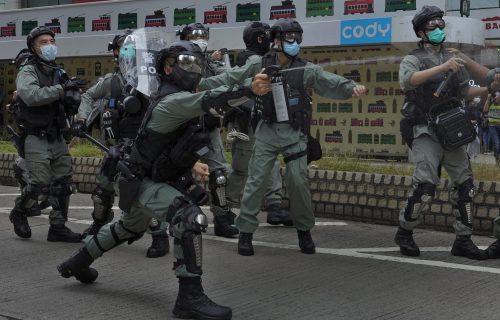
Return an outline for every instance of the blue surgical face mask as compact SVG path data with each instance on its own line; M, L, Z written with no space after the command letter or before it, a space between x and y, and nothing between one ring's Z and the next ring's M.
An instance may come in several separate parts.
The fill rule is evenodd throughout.
M288 55L292 57L293 57L297 56L300 50L300 45L295 41L292 43L286 42L288 41L283 41L283 52Z
M57 46L53 45L54 44L50 44L48 45L43 46L40 48L41 54L41 58L46 61L49 62L51 62L55 60L57 55Z
M430 43L433 45L439 45L443 43L446 37L446 34L444 30L440 28L436 28L436 29L427 32L426 35L429 42Z

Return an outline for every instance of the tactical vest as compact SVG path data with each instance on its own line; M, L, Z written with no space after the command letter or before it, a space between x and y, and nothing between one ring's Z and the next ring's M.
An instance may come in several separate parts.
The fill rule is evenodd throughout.
M256 55L258 54L251 50L246 50L239 53L238 54L236 58L236 64L239 68L240 67L246 64L246 62L250 56Z
M434 94L444 79L444 73L440 73L419 86L416 89L405 92L405 101L416 106L414 109L414 124L428 124L428 115L432 107L441 106L439 109L432 110L433 115L446 111L447 104L454 100L461 99L461 87L456 74L452 74L446 86L438 97L434 96ZM421 64L420 71L432 68L436 66L428 57L428 54L425 48L420 48L408 53L417 57ZM443 49L444 61L449 60L453 55L444 50Z
M306 66L306 61L299 58L294 58L290 64L289 69L298 68L298 69L285 72L282 73L282 77L287 103L289 121L284 122L290 124L294 130L301 130L306 133L309 127L310 118L312 110L310 97L308 95L304 86L304 69L299 67ZM256 96L255 101L255 111L261 115L261 119L267 123L276 123L277 121L273 97L272 91L262 96ZM262 67L265 68L276 63L276 54L271 54L262 57Z
M59 100L40 106L28 106L19 96L18 99L19 109L17 115L20 125L27 129L29 131L48 131L57 130L65 127L66 125L64 111ZM30 64L33 65L36 72L40 88L52 86L62 83L58 72L59 69L55 68L48 72L42 70L42 66L36 61L34 61Z
M488 116L495 117L493 118L489 118L488 120L489 124L494 125L500 125L500 105L497 105L493 104L489 107Z
M148 100L143 94L138 93L137 97L141 102L141 109L138 113L132 114L126 112L116 107L122 103L126 97L124 93L125 88L121 83L119 74L115 72L112 77L111 82L111 94L108 102L107 111L117 114L113 117L118 123L111 125L117 129L119 139L134 139L141 125L142 120L147 110Z
M204 149L208 152L208 146L210 142L208 134L204 133L200 125L195 123L189 122L174 131L164 134L146 128L152 113L162 98L175 93L183 91L173 84L168 82L163 82L157 94L152 97L152 101L144 118L138 135L130 157L132 163L141 168L144 175L149 177L156 182L174 182L187 172L189 172L195 163L202 156L195 153L199 150Z

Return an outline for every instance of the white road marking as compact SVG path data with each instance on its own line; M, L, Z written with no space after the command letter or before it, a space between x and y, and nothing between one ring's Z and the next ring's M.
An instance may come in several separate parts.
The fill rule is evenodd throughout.
M344 226L349 225L344 222L324 221L317 221L315 226ZM75 223L78 223L87 225L91 225L93 221L91 220L85 220L68 217L68 221ZM91 206L70 206L69 209L72 210L77 210L82 209L87 210L91 210L94 208ZM9 213L13 209L9 207L0 207L0 213ZM271 225L267 223L259 223L259 227L284 227L280 226ZM32 218L39 218L48 219L50 215L41 213L43 214ZM114 210L119 210L119 207L113 207ZM207 226L213 228L213 224L210 224ZM208 207L204 208L208 210Z
M485 267L431 260L409 258L380 255L369 253L360 252L359 250L367 252L371 251L376 252L390 252L399 251L399 248L394 247L382 248L354 248L344 249L322 248L317 247L315 252L319 253L359 258L405 263L409 264L422 265L452 269L458 269L470 271L481 272L496 274L500 274L500 268ZM254 246L259 246L282 249L299 250L299 246L295 245L257 241L252 242ZM443 252L441 251L448 252L452 249L449 247L427 247L419 249L422 252ZM237 243L239 239L230 239L209 235L204 235L203 238L223 242ZM482 249L487 248L483 246Z
M500 274L500 268L495 268L461 264L432 260L419 259L396 256L390 256L375 253L394 252L400 251L398 247L372 248L348 248L344 249L324 248L316 247L317 253L368 259L403 263L453 269L458 269L462 270L495 274ZM253 245L258 246L272 248L294 250L298 251L299 247L295 245L258 241L253 240ZM205 239L222 242L235 243L239 240L235 238L231 239L210 235L204 234L203 237ZM421 247L420 252L450 252L451 247ZM331 226L341 226L348 224L341 222L316 222L316 225ZM92 220L86 220L67 218L70 222L88 225L92 224ZM0 213L9 213L12 208L6 207L0 207ZM93 209L93 207L70 207L70 209ZM47 214L43 214L37 218L49 219ZM270 227L268 223L260 223L259 226ZM479 246L482 250L487 246ZM213 227L213 224L209 224L209 227Z

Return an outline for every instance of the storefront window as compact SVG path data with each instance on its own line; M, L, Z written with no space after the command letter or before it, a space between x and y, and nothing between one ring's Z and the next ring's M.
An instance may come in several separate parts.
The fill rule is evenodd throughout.
M476 9L495 8L500 8L500 0L474 0L470 1L470 9L472 10ZM460 10L460 0L447 0L447 10L450 11L456 11Z

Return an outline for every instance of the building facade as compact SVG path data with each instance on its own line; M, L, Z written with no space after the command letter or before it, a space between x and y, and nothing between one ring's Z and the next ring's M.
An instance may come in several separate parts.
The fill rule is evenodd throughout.
M272 25L277 19L289 17L299 20L304 29L302 56L312 62L322 65L328 70L367 85L369 91L367 96L346 101L336 101L319 97L313 93L313 107L312 134L320 140L325 153L351 153L359 155L377 155L383 157L404 157L407 150L399 134L400 109L403 102L403 95L398 82L399 61L412 49L416 47L417 39L411 27L412 16L424 5L435 5L445 8L447 0L278 0L263 1L231 0L224 1L214 0L143 0L139 1L123 0L4 11L0 11L0 98L5 105L14 89L15 69L7 63L25 44L25 37L34 26L45 25L56 31L60 58L56 59L71 74L91 82L113 70L114 66L111 56L106 50L107 44L115 34L129 28L153 27L166 28L171 42L176 38L175 31L192 22L201 22L210 27L209 49L227 48L233 52L244 49L241 33L248 21L265 21ZM453 9L447 17L447 42L475 56L481 56L486 33L493 39L498 32L487 32L485 21L476 15L476 9L470 11L474 18L463 18ZM489 9L487 13L500 19L500 8Z

